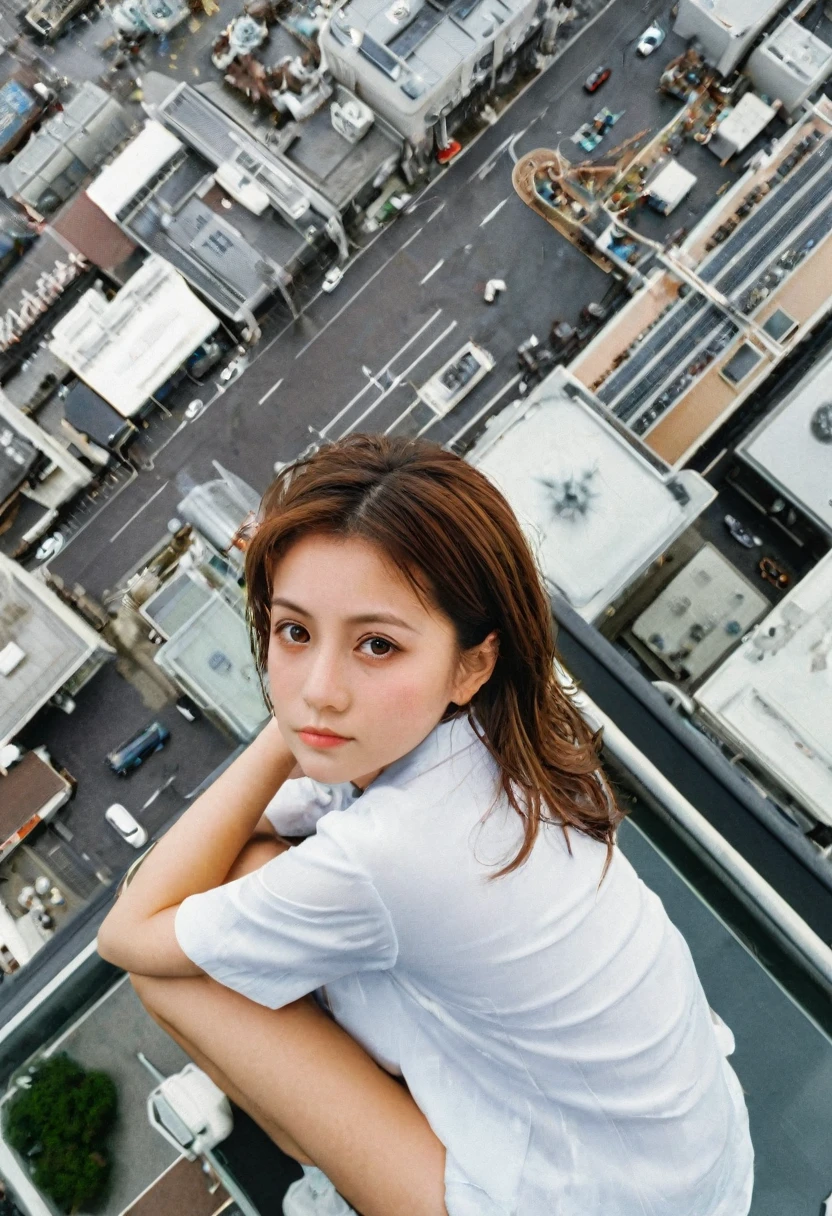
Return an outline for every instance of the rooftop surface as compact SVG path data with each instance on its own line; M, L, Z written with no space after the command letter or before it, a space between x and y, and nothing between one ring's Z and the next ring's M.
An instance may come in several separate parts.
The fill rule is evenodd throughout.
M780 60L795 74L808 81L813 80L817 74L828 66L832 57L832 48L812 31L795 19L787 16L771 33L761 45L765 50L776 52L776 57Z
M676 495L668 485L669 469L650 458L623 430L609 426L602 415L581 397L582 390L558 368L523 403L504 411L466 457L501 488L525 525L545 575L588 620L598 615L624 587L694 520L714 494L710 487L696 474L683 474L685 495Z
M818 821L832 825L832 556L831 552L775 607L745 642L728 658L694 695L698 704L713 722L800 804L804 804Z
M717 22L729 30L734 37L740 37L752 27L761 28L784 6L786 0L686 0L692 7L699 8Z

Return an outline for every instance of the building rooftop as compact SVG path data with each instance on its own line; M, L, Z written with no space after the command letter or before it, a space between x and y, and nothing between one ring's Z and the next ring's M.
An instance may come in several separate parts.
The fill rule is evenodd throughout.
M61 111L49 118L10 162L0 167L0 188L7 196L20 198L41 214L47 214L72 195L83 180L100 166L111 152L128 137L131 126L129 115L112 95L90 81L85 81Z
M55 805L68 798L70 789L69 782L34 751L29 751L4 775L0 769L0 846L23 827L34 816L46 813Z
M38 449L6 419L0 417L0 508L6 503L25 480L38 459Z
M92 264L106 271L121 281L120 268L136 252L137 246L92 200L86 191L79 191L51 221L52 228Z
M127 419L134 416L206 338L217 329L220 320L195 296L181 276L164 259L151 255L110 301L99 289L87 290L75 306L54 327L49 349L75 372L82 380Z
M832 536L832 415L829 380L832 354L827 354L795 388L737 445L735 453L805 512L827 535ZM819 424L828 411L829 416L825 429Z
M64 605L40 580L0 552L0 649L12 642L24 656L8 674L0 675L0 745L12 739L34 715L101 647L100 638L83 620Z
M818 821L832 826L832 556L830 552L776 607L694 695L709 721Z
M713 20L727 29L733 37L740 37L752 28L761 28L784 6L785 0L687 0L690 4L708 14Z
M832 48L824 41L799 21L790 16L784 19L768 36L762 44L762 48L785 65L795 75L807 81L813 81L829 64L832 57Z
M558 368L523 401L502 411L466 457L497 484L518 514L528 534L546 579L588 620L593 620L685 529L714 497L715 491L697 474L684 471L675 482L667 466L653 458L621 428L608 422L579 384Z

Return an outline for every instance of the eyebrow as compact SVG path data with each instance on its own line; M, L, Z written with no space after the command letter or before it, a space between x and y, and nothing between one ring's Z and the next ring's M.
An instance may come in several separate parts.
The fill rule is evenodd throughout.
M398 626L413 632L418 632L416 628L393 614L384 612L369 612L347 618L346 623L352 625L373 624L377 623ZM274 596L271 602L272 607L282 607L303 616L309 617L313 616L305 609L284 597Z

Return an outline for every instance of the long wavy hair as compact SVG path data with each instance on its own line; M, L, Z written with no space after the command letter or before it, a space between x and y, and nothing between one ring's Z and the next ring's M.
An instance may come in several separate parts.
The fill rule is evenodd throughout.
M472 648L496 630L500 651L492 674L467 706L450 705L443 720L465 714L500 768L502 791L524 825L524 840L516 856L492 878L516 870L528 858L543 823L554 823L563 830L570 852L569 829L574 829L608 846L604 874L611 860L616 827L623 815L599 762L600 734L590 728L556 674L555 631L551 608L529 545L507 500L481 472L440 445L424 440L358 434L324 446L284 468L263 497L260 513L246 543L245 571L252 645L264 688L270 633L271 578L276 563L300 537L315 533L359 538L376 546L402 573L422 601L435 607L452 622L460 649Z

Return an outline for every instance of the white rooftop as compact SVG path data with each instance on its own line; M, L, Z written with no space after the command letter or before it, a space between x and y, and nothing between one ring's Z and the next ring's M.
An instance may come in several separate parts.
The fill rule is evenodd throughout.
M717 125L716 134L724 140L741 150L762 132L778 112L753 92L747 92L739 101L736 106L730 109ZM712 148L723 146L715 143Z
M126 418L134 416L148 400L219 325L219 320L193 293L183 279L162 257L151 255L110 302L99 290L87 290L72 310L55 325L49 349L75 372L81 379Z
M762 46L800 77L808 81L814 80L817 74L826 69L832 59L832 48L809 29L791 17L786 17L764 41Z
M819 526L832 536L832 443L824 442L813 433L812 420L819 408L832 401L829 378L832 367L832 354L828 354L774 410L765 416L754 430L736 446L737 454L779 490Z
M559 367L524 402L505 408L466 457L501 488L524 525L544 576L588 620L593 620L689 526L716 494L710 485L692 470L674 473L590 400L584 389ZM671 490L671 481L689 500L685 503Z
M763 28L771 17L784 5L785 0L730 0L690 0L693 5L709 15L713 20L722 25L735 37L740 37L752 27Z
M832 826L832 551L760 623L752 635L718 669L694 695L708 718L763 770L767 772L818 820Z
M140 133L99 175L87 189L87 196L114 222L120 211L135 195L184 145L161 124L155 121L148 121Z

